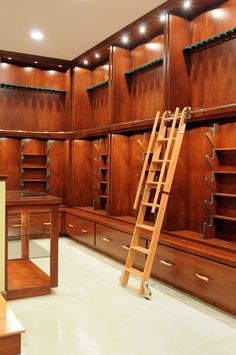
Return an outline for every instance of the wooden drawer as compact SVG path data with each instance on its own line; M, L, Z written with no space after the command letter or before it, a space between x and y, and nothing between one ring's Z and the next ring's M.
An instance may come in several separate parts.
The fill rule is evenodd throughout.
M102 225L96 224L96 249L124 263L126 262L127 257L130 243L131 239L131 235ZM145 255L138 253L136 253L134 264L135 267L143 269L145 261ZM140 246L146 247L146 241L142 239L140 241Z
M49 235L50 233L51 224L50 219L51 221L50 214L51 213L42 213L38 212L40 213L30 213L29 224L29 234L40 237L41 236Z
M66 214L65 217L65 233L79 241L85 244L92 246L94 246L95 226L94 222L89 222L86 220L73 216Z
M215 262L165 246L159 245L158 248L153 267L152 276L153 276L178 288L200 298L209 303L230 312L236 314L236 269L222 264L219 264Z

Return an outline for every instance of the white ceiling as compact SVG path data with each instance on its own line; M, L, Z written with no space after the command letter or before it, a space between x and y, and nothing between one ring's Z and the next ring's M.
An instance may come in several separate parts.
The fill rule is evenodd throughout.
M0 50L4 50L57 58L71 60L100 42L159 5L165 2L165 0L97 0L18 0L12 1L0 0L0 23L1 27L0 36ZM43 32L45 39L40 42L33 41L30 36L31 29L37 29Z

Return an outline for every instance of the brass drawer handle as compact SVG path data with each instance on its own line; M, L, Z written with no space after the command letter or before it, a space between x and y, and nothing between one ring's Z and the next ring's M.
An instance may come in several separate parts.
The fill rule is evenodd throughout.
M129 246L123 245L120 247L126 250L129 250L131 248L127 247Z
M112 242L112 239L111 239L104 237L101 239L106 242Z
M80 230L84 233L85 233L89 232L85 229Z
M74 225L70 224L67 225L71 228L74 228Z
M162 260L160 260L160 263L166 266L171 267L173 266L173 264L169 262Z
M209 278L205 276L199 275L201 274L196 273L195 276L199 279L205 282L208 282L209 280Z
M43 225L48 226L52 225L51 224L50 222L43 222Z

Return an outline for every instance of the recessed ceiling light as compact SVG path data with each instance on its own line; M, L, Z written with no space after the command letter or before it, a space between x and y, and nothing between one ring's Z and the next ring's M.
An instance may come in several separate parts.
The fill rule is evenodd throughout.
M85 60L83 61L84 65L88 65L88 60Z
M141 25L139 29L140 34L141 33L145 33L146 31L146 27L143 25Z
M96 53L95 56L95 58L100 58L100 54L98 53Z
M183 8L189 8L191 5L191 1L187 0L185 1L183 6L185 7Z
M34 64L38 64L38 62L36 61L34 61Z
M160 21L163 22L165 21L166 17L165 13L164 15L163 13L160 17Z
M37 30L33 30L31 33L32 40L33 39L37 41L43 40L44 36L43 33Z
M124 35L122 38L122 42L124 43L128 43L129 39L128 36Z
M214 9L212 12L212 16L215 18L219 19L224 17L225 15L224 11L222 10L224 9Z
M12 58L10 57L8 57L8 60L12 60Z

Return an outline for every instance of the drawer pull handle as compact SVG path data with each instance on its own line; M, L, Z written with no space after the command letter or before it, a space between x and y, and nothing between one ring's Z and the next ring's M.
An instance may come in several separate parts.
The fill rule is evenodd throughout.
M205 282L208 282L209 280L209 278L205 276L199 275L201 274L196 273L195 276L199 279Z
M173 264L169 262L162 260L160 260L160 263L166 266L171 267L173 266Z
M43 222L43 225L48 226L52 225L51 224L50 222Z
M129 250L131 248L127 247L129 246L123 245L121 247L126 250Z
M74 228L74 225L70 224L67 225L71 228Z
M84 233L87 233L87 230L85 229L80 230Z
M21 224L12 224L11 227L16 228L20 228L21 226Z
M111 242L113 240L108 238L104 237L103 237L102 240L106 242Z

